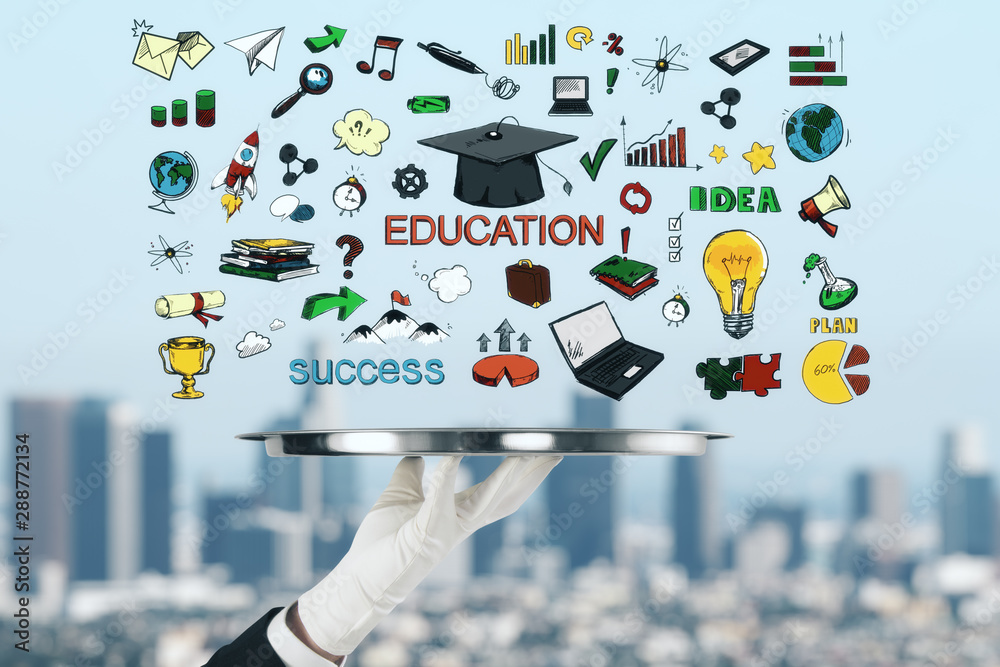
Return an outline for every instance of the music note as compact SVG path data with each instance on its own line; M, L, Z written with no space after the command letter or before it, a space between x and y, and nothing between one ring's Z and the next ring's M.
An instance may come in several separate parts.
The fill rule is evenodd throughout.
M393 54L393 60L390 69L384 69L379 71L379 76L382 80L389 81L393 79L397 50L404 39L377 35L370 64L365 61L359 61L356 66L359 72L366 74L370 74L373 70L376 56L379 48L384 49L391 50Z

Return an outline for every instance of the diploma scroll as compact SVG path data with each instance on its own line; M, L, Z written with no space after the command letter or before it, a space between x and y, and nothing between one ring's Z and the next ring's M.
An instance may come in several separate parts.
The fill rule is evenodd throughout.
M193 315L207 328L209 318L216 321L221 320L222 316L211 314L203 311L220 307L225 304L225 294L221 291L194 292L196 293L166 295L159 297L154 304L156 314L164 318L172 318Z

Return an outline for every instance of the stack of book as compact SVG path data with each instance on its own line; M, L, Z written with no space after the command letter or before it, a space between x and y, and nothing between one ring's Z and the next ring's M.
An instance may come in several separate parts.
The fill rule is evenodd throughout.
M274 281L280 281L318 273L318 265L311 264L309 260L314 244L286 239L241 239L232 241L232 252L221 254L222 263L219 268L219 272Z
M657 268L649 264L614 255L590 270L590 274L613 290L626 298L631 300L660 282L656 279Z

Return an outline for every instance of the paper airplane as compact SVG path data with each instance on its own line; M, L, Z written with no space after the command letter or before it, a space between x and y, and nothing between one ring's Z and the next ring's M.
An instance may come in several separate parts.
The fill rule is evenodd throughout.
M278 47L285 27L283 27L278 29L267 30L226 42L226 44L246 54L250 76L252 75L259 65L263 64L274 71Z
M174 39L145 32L140 35L139 43L133 60L133 64L170 81L178 56L192 69L213 50L213 46L200 32L182 32Z

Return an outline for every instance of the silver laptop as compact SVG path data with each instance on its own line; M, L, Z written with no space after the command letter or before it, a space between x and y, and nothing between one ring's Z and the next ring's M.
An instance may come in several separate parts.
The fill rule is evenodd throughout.
M589 98L589 77L585 76L567 77L554 76L553 81L553 98L554 102L547 115L552 116L592 116L593 112L588 102Z

